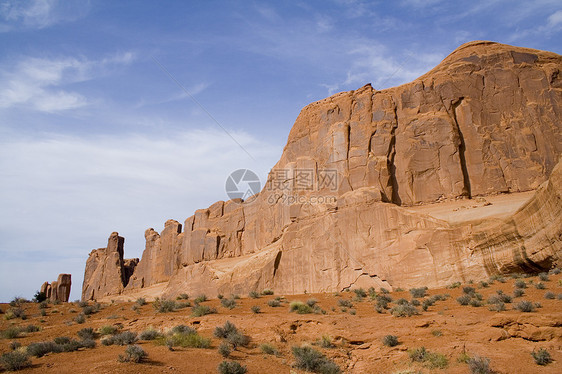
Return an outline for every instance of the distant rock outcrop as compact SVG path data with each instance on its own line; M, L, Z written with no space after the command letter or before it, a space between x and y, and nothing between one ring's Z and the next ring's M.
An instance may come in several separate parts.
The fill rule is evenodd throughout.
M53 281L50 285L48 282L44 282L40 288L40 292L44 294L49 301L53 302L57 301L64 302L68 302L70 296L71 288L71 274L59 274L57 281Z
M441 286L454 281L476 279L499 273L544 270L562 257L562 165L556 166L562 151L562 57L557 54L487 42L472 42L459 47L434 69L409 84L379 91L367 85L355 91L340 93L305 107L297 118L279 162L274 167L262 192L248 201L220 201L188 218L183 225L170 219L160 235L151 228L145 232L146 247L141 260L123 260L123 239L113 232L108 248L92 251L86 265L82 297L89 300L119 295L172 296L181 293L229 294L271 288L282 294L337 291L349 287L386 287ZM522 207L492 218L475 218L460 224L417 211L417 207L460 199L525 192L537 191Z

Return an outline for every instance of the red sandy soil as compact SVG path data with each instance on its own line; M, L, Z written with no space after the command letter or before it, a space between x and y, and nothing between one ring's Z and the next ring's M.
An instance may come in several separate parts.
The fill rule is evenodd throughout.
M374 302L368 297L360 301L353 300L355 293L302 295L284 296L285 301L316 299L326 314L297 314L290 312L288 303L282 303L281 307L269 307L266 302L278 296L263 296L255 300L244 296L233 310L222 307L219 300L212 300L201 303L217 309L218 313L200 317L191 317L191 307L168 313L157 313L150 303L141 307L138 312L132 310L134 301L103 304L100 311L89 316L83 325L72 321L82 309L75 303L49 304L46 316L41 316L37 304L29 303L21 304L28 316L27 320L16 319L6 320L0 313L0 331L15 326L38 325L42 331L24 334L16 339L0 339L0 353L10 352L9 343L14 340L25 346L33 342L46 341L62 336L77 338L76 332L85 327L99 328L105 325L116 325L122 330L140 332L149 327L165 330L181 324L195 327L200 335L213 339L209 349L177 348L172 351L146 340L138 343L148 354L148 361L139 364L118 362L116 358L126 350L124 346L102 346L98 337L96 348L67 353L52 353L40 358L32 358L32 367L20 372L29 373L217 373L217 366L223 359L216 350L221 341L212 335L215 327L230 321L253 339L249 348L240 348L229 357L247 367L249 373L305 373L293 367L292 345L314 344L325 334L335 343L333 348L314 347L336 362L345 373L469 373L468 364L456 361L461 353L484 356L490 359L492 369L497 373L562 373L562 300L545 299L544 294L549 290L557 296L562 293L562 274L550 276L550 281L543 282L547 289L536 289L532 283L525 290L525 295L514 299L504 312L489 311L487 305L480 307L462 306L455 300L463 293L462 288L429 290L429 295L451 294L446 301L438 301L425 312L415 316L399 318L386 313L380 314L375 311ZM513 328L500 328L491 326L491 319L500 315L512 318L527 315L546 321L546 340L535 341L513 336ZM409 359L408 350L423 346L431 352L443 353L450 361L446 369L430 369ZM512 296L515 279L505 277L506 283L495 282L488 287L481 289L477 281L473 286L486 300L499 289ZM531 355L531 351L546 348L554 361L546 366L538 366ZM514 305L520 300L529 300L543 305L534 312L524 313L514 310ZM280 356L264 355L258 346L263 343L271 343L281 352ZM400 344L392 348L384 346L381 341L384 336L390 334L398 336ZM356 315L342 311L338 304L339 299L352 300ZM407 290L389 294L395 300L401 298L412 299ZM255 315L250 308L255 305L261 306L261 313ZM0 308L4 313L11 307L7 304L1 304ZM538 276L522 279L538 283ZM536 329L535 326L524 325L520 328Z

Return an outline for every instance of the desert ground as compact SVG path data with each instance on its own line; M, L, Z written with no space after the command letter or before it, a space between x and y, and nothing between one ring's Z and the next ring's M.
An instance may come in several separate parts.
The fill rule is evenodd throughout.
M164 303L148 302L141 306L143 300L117 301L99 304L79 302L42 305L36 303L2 304L0 352L4 354L21 345L16 351L27 351L30 344L65 337L80 340L78 332L86 327L94 330L95 348L80 348L73 352L48 353L41 357L31 356L31 367L21 369L23 373L216 373L218 365L224 360L219 351L222 340L215 336L215 329L230 320L240 332L250 338L249 344L238 345L226 358L247 368L247 373L307 373L297 366L291 347L307 345L322 353L345 373L471 373L467 359L479 356L489 359L490 373L562 373L562 273L556 270L548 274L507 276L452 285L446 288L427 290L426 296L414 298L408 289L387 293L370 290L351 290L341 293L293 295L227 295L221 300L196 301L198 295L182 295L183 299L170 302L174 310L161 312L154 307ZM139 363L119 362L118 357L125 353L126 345L104 345L103 341L112 336L108 331L140 333L148 329L156 330L165 336L154 340L139 339L136 343L149 355ZM169 343L169 330L178 325L192 326L200 337L210 339L208 348L191 348ZM553 362L539 366L531 354L541 349L547 350ZM429 359L418 361L412 358L414 350L425 346ZM387 334L398 337L398 345L391 347L382 343ZM197 304L217 312L194 317ZM511 302L504 298L503 311L496 311L498 294L511 296ZM534 311L524 312L517 309L522 301L531 301ZM12 312L20 307L26 315L24 319L12 316ZM311 308L292 304L294 311L289 310L293 301L309 302ZM419 314L401 317L396 315L412 310L414 306ZM470 305L461 305L457 299L464 297ZM274 354L263 353L268 346ZM514 297L514 292L523 292L522 296ZM385 306L384 299L393 299ZM14 338L10 331L19 331ZM408 306L400 310L399 303ZM415 298L420 305L412 305Z

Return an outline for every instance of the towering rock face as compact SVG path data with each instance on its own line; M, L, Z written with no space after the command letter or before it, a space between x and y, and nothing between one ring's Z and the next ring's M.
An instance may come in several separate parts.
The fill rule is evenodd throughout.
M123 250L124 238L119 236L117 232L113 232L109 237L107 247L93 250L90 254L86 264L85 277L88 281L84 281L82 291L82 298L89 300L120 293L127 284L132 273L139 259L123 260Z
M71 274L59 274L57 281L53 281L50 285L48 282L44 282L40 288L40 292L44 293L47 299L53 302L57 301L64 302L68 302L70 296L71 286Z
M226 293L273 287L279 293L326 292L353 286L395 287L434 286L508 271L545 269L561 257L562 239L560 166L555 168L562 150L562 57L552 53L485 42L471 42L458 48L433 70L408 84L378 92L368 84L359 90L341 93L305 107L295 122L280 161L275 165L261 194L247 201L217 202L207 209L198 210L184 222L184 232L177 221L168 221L161 235L150 228L145 234L147 246L129 281L124 281L122 247L117 255L105 249L92 252L86 266L83 298L90 299L119 294L165 296L185 292ZM516 194L526 191L537 191L523 207L504 211L503 216L488 213L460 222L419 211L430 204L464 199L473 206L478 198L500 194Z

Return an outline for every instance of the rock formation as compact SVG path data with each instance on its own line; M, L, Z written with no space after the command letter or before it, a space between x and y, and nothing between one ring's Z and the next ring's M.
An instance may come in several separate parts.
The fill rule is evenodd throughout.
M107 248L92 251L86 265L82 297L87 300L111 296L172 296L183 292L216 295L272 288L278 293L329 292L351 287L387 287L440 286L459 280L479 279L497 273L546 270L562 256L562 165L557 163L562 152L562 57L557 54L487 42L472 42L459 47L432 70L409 84L379 91L367 85L355 91L340 93L305 107L297 118L279 162L274 166L261 193L247 201L220 201L186 219L184 226L170 219L160 235L151 228L145 232L146 247L141 260L123 260L123 239L113 232ZM460 223L422 212L418 209L457 200L473 204L477 198L536 191L522 207L464 220Z
M57 281L53 281L50 285L48 282L44 282L40 288L40 292L44 293L47 299L53 302L57 301L64 302L68 302L70 296L71 288L71 274L59 274Z

